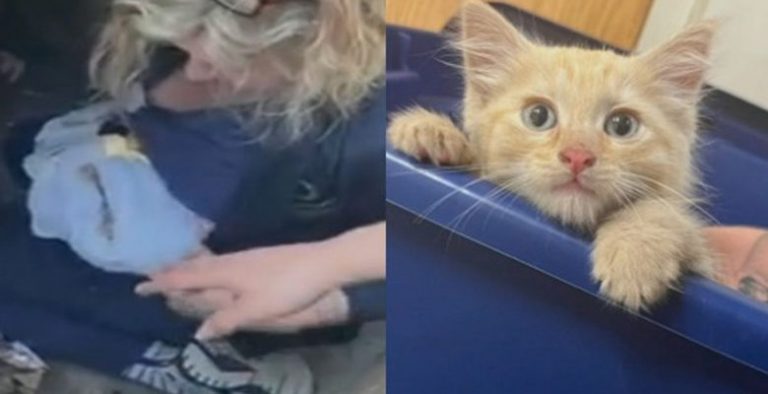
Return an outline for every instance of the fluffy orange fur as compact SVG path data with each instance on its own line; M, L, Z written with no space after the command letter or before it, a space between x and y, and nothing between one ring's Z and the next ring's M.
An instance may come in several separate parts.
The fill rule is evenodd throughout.
M542 211L568 225L595 232L592 275L601 285L601 291L611 300L633 310L646 308L663 297L685 271L694 271L711 277L715 271L713 260L701 233L701 224L694 210L696 175L693 158L696 142L697 110L715 26L710 22L694 26L655 50L636 56L623 56L607 50L546 46L533 43L488 5L472 0L462 10L461 36L456 45L463 52L466 87L464 106L464 133L443 116L417 107L393 117L388 136L395 147L413 156L442 165L469 165L478 168L481 175L527 198ZM530 125L529 110L540 105L550 109L555 123L544 131ZM625 136L608 133L608 120L619 114L625 122L635 121L633 131ZM589 156L588 164L575 170L568 152L575 150Z

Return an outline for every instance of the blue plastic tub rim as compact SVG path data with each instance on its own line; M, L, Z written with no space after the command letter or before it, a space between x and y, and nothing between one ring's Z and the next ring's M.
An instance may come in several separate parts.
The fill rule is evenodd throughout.
M570 286L602 299L597 285L590 276L591 264L589 258L592 243L588 237L563 227L542 215L526 202L508 192L501 201L488 200L485 195L496 186L466 173L448 171L418 163L390 149L387 153L388 203L412 214L415 218L413 226L424 220L450 231L452 236L464 238L510 258L511 263L519 262ZM668 300L648 313L638 313L636 316L747 366L768 373L768 306L750 299L733 290L698 276L691 276L684 279L679 289L674 290ZM474 211L473 218L456 219L468 211ZM514 234L516 242L510 242L509 234Z

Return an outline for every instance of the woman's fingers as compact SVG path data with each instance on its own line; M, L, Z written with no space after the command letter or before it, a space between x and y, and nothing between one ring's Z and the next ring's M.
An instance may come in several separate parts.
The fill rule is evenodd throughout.
M287 334L294 333L306 328L312 328L320 325L317 324L316 314L311 307L299 312L282 317L259 322L254 322L248 325L248 330L253 331L277 333L283 333Z
M227 336L232 334L245 325L248 319L248 315L250 307L247 303L238 302L228 308L223 309L216 312L203 323L195 335L196 340L209 340Z
M205 321L194 337L199 340L208 340L223 337L241 330L279 333L294 333L303 329L325 325L320 322L318 310L313 306L285 316L257 321L253 320L251 305L237 304L236 305L216 312Z
M329 293L310 306L294 313L279 317L250 323L246 328L252 331L260 331L278 333L294 333L304 329L328 326L340 323L347 320L349 311L348 302L345 295L340 291L334 291Z
M147 296L163 293L165 294L176 291L182 291L201 290L213 288L223 288L227 289L235 287L239 276L237 272L222 266L226 261L220 261L215 257L203 257L181 265L175 268L152 275L151 280L138 285L135 290L138 295Z
M744 275L747 265L747 261L751 250L763 233L760 229L745 227L726 227L718 226L704 229L704 233L714 251L721 256L720 281L727 286L735 289L739 287L739 282Z
M167 295L167 304L173 310L183 316L202 320L209 317L218 310L231 307L236 302L236 296L233 292L222 289L212 289L194 292L175 292Z
M222 337L241 330L278 333L294 333L303 329L327 326L347 321L349 313L349 306L347 298L343 291L337 289L326 294L305 308L280 316L261 316L257 313L258 305L254 302L240 302L213 315L202 325L196 337L201 340Z

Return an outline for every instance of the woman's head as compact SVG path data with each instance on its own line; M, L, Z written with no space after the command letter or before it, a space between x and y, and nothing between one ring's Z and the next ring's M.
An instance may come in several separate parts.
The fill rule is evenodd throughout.
M353 112L358 104L382 79L384 68L384 47L383 0L274 0L262 3L252 15L241 15L224 6L252 0L115 0L112 18L103 31L101 39L94 52L91 64L92 82L97 89L118 98L128 93L129 87L140 80L149 63L153 51L162 46L173 45L183 50L189 55L183 71L187 79L212 85L223 105L249 103L244 106L253 117L277 120L288 137L296 137L311 127L318 112L329 113L344 117Z

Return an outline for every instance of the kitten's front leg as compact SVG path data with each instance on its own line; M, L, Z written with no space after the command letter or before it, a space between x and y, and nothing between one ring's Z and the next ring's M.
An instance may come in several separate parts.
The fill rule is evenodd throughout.
M460 131L448 117L418 107L395 115L390 124L388 131L388 139L395 148L411 156L424 161L429 161L436 165L463 165L470 164L473 160L468 140L465 134Z
M631 310L646 309L662 298L670 288L674 286L684 271L688 270L712 277L714 273L713 259L704 239L700 223L685 204L661 199L648 199L639 201L613 214L598 228L592 253L593 265L593 277L600 282L600 291L611 300Z

